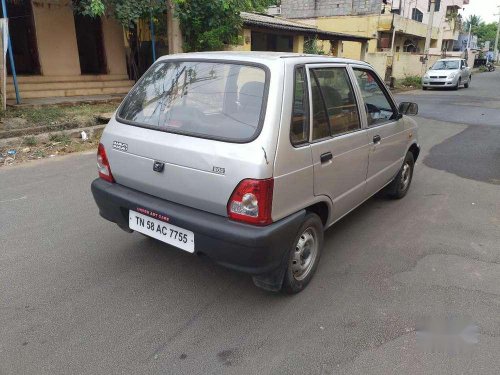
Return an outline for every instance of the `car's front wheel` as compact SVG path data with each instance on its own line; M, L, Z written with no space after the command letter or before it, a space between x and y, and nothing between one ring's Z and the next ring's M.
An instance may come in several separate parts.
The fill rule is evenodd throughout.
M394 199L400 199L406 196L411 184L413 176L415 160L412 152L407 152L404 162L400 170L397 175L391 183L385 188L385 192L388 197Z
M308 213L295 238L293 247L290 250L286 269L284 277L282 290L286 293L291 294L300 292L308 285L317 269L323 245L323 225L321 220L317 214L313 213Z

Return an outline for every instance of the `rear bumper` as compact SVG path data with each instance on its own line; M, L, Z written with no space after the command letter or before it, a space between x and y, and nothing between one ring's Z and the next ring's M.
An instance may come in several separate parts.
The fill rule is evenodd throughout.
M270 272L278 268L285 260L293 241L305 215L305 210L301 211L268 226L258 227L232 221L227 218L177 204L131 189L115 183L110 183L101 179L97 179L92 182L91 189L101 216L106 219L117 224L124 230L130 231L128 211L132 210L145 209L168 217L171 224L190 230L195 233L195 253L206 255L216 262L224 266L244 272L257 275Z

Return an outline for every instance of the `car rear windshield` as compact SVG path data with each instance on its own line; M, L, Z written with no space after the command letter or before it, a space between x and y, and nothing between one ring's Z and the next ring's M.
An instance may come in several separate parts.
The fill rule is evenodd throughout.
M117 117L119 121L134 125L170 132L221 140L240 142L250 141L258 135L263 118L267 79L265 70L257 66L233 63L198 61L167 61L158 63L150 68L128 95L118 111Z
M452 70L459 69L460 64L459 61L438 61L433 65L432 70Z

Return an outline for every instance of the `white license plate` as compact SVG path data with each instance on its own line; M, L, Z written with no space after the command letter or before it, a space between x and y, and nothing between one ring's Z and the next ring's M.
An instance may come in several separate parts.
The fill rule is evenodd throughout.
M129 212L129 226L131 229L144 234L181 249L194 254L194 232L164 222L144 215L131 210Z

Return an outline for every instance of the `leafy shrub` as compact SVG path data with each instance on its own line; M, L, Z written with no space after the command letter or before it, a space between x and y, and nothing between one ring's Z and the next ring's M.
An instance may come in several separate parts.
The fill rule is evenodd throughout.
M24 144L28 146L33 146L37 145L37 139L33 136L28 136L24 138Z
M405 78L400 81L400 85L406 87L420 87L421 85L421 77L417 76L406 76Z

